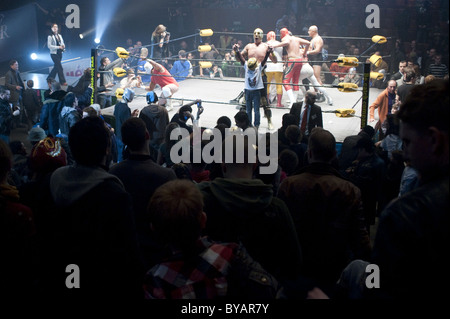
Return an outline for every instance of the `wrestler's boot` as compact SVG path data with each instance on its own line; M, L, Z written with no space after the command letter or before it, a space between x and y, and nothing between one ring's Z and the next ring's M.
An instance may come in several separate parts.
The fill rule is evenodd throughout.
M320 92L317 92L317 98L316 100L318 103L326 101L325 100L325 96L323 92L322 91L318 91Z
M168 99L167 100L167 101L165 105L166 110L169 112L172 110L173 110L172 101L172 99L170 98Z
M267 117L268 123L268 128L269 130L273 130L273 125L271 120L272 114L272 113L269 107L265 106L264 108L264 112L266 119Z
M282 103L281 105L282 99L282 94L277 94L277 107L283 107Z
M331 97L327 94L325 90L321 88L319 88L319 90L323 97L324 96L326 98L327 102L327 104L331 106L333 105L333 101Z
M289 100L289 106L288 106L290 109L295 101L295 97L293 93L293 90L291 89L289 90L286 91L286 92L288 96Z

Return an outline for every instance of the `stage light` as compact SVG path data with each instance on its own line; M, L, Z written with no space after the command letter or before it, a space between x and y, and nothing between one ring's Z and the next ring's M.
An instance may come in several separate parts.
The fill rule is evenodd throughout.
M84 35L83 34L79 34L80 39L83 39L84 37Z
M94 38L102 39L104 34L111 22L117 19L116 14L117 10L123 1L119 0L108 0L106 6L104 0L94 0L96 1L91 1L93 5L95 10L95 27L94 25L95 34Z
M98 44L99 42L100 44L100 39L99 38L95 38L94 42Z
M36 60L38 58L37 54L33 52L30 56L30 57L32 60Z

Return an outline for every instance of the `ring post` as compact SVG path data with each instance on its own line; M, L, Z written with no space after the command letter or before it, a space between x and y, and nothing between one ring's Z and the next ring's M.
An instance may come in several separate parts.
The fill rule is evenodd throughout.
M360 129L364 128L367 124L367 117L369 105L368 106L369 98L370 74L370 63L364 63L363 88L362 104L361 117L361 124Z
M97 102L97 67L96 69L97 61L97 49L91 49L91 66L90 64L91 72L91 83L92 91L91 100L91 104L93 104Z

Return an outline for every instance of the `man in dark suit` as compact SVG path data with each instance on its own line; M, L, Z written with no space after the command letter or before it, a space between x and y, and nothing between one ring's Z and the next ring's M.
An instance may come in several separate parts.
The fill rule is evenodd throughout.
M5 85L11 94L9 101L14 106L19 106L19 104L22 92L24 89L24 85L19 72L19 63L15 60L11 60L9 63L10 69L6 72L5 77Z
M19 65L17 60L10 60L9 65L10 69L6 72L5 77L5 84L6 88L10 91L9 103L11 103L13 112L20 109L22 102L22 93L24 89L24 85L19 72ZM23 112L20 112L20 116L16 118L13 122L13 127L18 126L21 121L22 116Z
M303 135L302 142L307 143L309 135L314 127L322 127L323 129L323 124L321 107L315 104L316 99L317 95L314 91L307 91L305 95L305 103L301 102L294 103L289 113L294 115L296 119L296 123L300 128ZM308 113L304 114L305 109Z

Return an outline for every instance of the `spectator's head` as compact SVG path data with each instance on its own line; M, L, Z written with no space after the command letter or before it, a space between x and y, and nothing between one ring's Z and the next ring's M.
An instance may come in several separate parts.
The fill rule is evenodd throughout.
M12 167L12 154L10 149L8 145L1 138L0 140L0 184L2 184L6 182L7 176Z
M55 80L54 78L50 77L48 77L47 79L47 83L50 90L51 88L52 82L56 81Z
M158 97L154 91L151 91L146 94L146 98L147 104L156 104L158 101Z
M395 80L390 80L388 83L387 90L389 94L394 94L397 88L397 84Z
M222 116L218 118L217 123L218 124L223 124L228 128L230 128L232 124L231 119L229 117L225 116Z
M247 65L248 69L253 70L255 70L258 64L257 59L254 57L253 57L248 60Z
M61 90L61 85L60 83L56 81L52 81L51 84L51 92L55 92Z
M152 229L155 235L162 243L175 246L182 249L190 249L201 235L202 230L206 224L206 215L203 211L203 197L200 191L192 182L185 180L176 180L167 182L156 190L151 198L147 209L150 219Z
M78 100L73 92L70 92L66 94L64 98L64 106L75 107L78 105Z
M282 117L282 127L286 128L290 125L294 125L299 123L298 122L295 115L288 113L284 113Z
M440 54L436 54L434 57L434 64L436 65L440 65L442 60L442 55Z
M234 134L226 137L222 145L222 173L225 178L237 178L252 179L253 173L257 166L256 159L256 146L252 144L251 137L243 134ZM230 154L229 149L233 149L232 154Z
M67 165L67 157L66 153L59 140L52 137L47 137L36 143L36 145L32 149L30 156L30 167L33 172L38 175L42 176L52 172L58 168Z
M435 80L437 78L433 75L429 75L425 77L424 82L426 84L427 84Z
M165 32L166 32L166 27L163 25L161 24L157 26L154 31L152 35L154 36L158 36Z
M69 134L69 147L76 162L81 165L92 166L105 165L107 162L111 146L110 132L105 125L103 120L99 117L86 117L77 122L75 125L71 127Z
M183 48L181 49L187 51L188 47L188 45L186 41L182 40L180 43L180 47Z
M46 134L44 130L42 128L38 127L34 127L28 132L28 136L27 138L30 142L33 146L34 145L38 142L46 138Z
M140 58L142 59L146 59L148 55L148 49L144 47L145 48L141 48L140 54Z
M133 101L135 94L134 90L133 90L129 88L125 88L122 96L122 100L123 100L128 103L129 102Z
M408 83L409 83L415 80L416 75L414 69L411 67L406 67L404 70L404 81Z
M367 125L361 129L361 132L365 133L371 140L375 134L375 130L372 126L368 125Z
M182 59L186 59L186 51L184 50L180 50L178 53L179 58Z
M108 57L104 57L100 60L100 64L103 66L105 66L111 63L110 59Z
M288 176L292 175L295 171L298 165L299 161L297 154L293 151L288 149L284 149L279 155L278 162L279 165L282 169Z
M148 131L145 123L141 118L131 117L124 122L121 127L122 139L124 145L127 145L128 149L132 152L137 152L143 150L148 144L149 138L150 140L150 135Z
M335 159L336 155L336 141L334 137L330 132L319 127L315 127L312 131L309 137L308 142L308 162L311 163L317 162L330 163Z
M429 83L413 87L409 94L406 98L397 114L400 121L400 135L403 141L403 149L405 158L411 160L411 166L417 169L424 180L446 170L448 174L449 154L449 98L448 94L449 90L449 81L437 79Z
M0 99L7 101L9 100L10 96L10 90L9 90L4 86L0 86Z
M191 114L192 116L192 107L188 105L183 105L179 110L179 116L180 120L186 122L190 117Z
M313 105L316 101L317 93L314 91L310 90L306 92L305 97L305 103L308 105Z
M84 119L84 117L93 116L98 116L98 114L96 110L91 106L90 106L83 108L83 113L82 115Z
M31 87L32 89L34 85L34 81L32 80L28 80L27 83L27 87L31 89Z
M91 107L96 111L98 116L102 115L101 114L101 108L99 104L95 103L93 104L91 104L90 107Z
M355 146L355 147L358 151L358 157L359 159L364 158L373 154L375 150L375 145L373 141L364 135L362 138L358 140Z
M429 57L433 58L436 54L436 49L435 48L431 48L429 51Z
M18 61L16 60L10 60L9 63L10 68L16 71L18 70L19 66Z
M285 135L287 139L288 139L291 144L296 144L300 143L303 137L300 129L298 125L290 125L286 128Z
M247 128L252 126L247 114L245 111L239 111L234 117L237 128L238 127L244 130L244 132Z
M407 61L405 60L403 60L399 62L399 72L403 74L404 74L404 70L407 66Z

